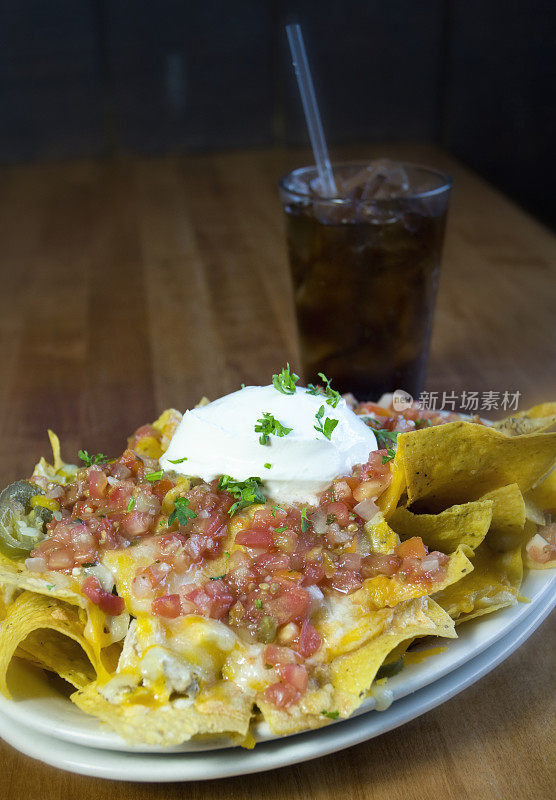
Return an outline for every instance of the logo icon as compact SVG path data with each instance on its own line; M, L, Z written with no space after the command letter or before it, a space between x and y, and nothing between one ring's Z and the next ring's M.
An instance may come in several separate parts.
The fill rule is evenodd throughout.
M401 412L411 407L413 403L413 397L406 391L401 389L397 389L393 394L393 409L397 412Z

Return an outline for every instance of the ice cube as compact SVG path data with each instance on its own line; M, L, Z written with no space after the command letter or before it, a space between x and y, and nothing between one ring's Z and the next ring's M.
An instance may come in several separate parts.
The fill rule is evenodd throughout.
M354 199L363 200L387 200L405 196L409 191L410 186L408 177L401 164L385 159L379 159L372 162L367 166L342 182L342 196L352 195Z

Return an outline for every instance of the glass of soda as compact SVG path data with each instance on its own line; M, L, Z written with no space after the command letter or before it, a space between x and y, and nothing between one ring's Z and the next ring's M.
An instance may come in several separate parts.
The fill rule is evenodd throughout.
M379 398L382 393L402 389L417 397L423 388L451 182L447 175L426 167L380 160L364 164L338 164L333 166L337 197L321 196L316 167L298 168L281 179L279 186L286 217L287 240L305 382L320 383L318 372L323 372L340 392L351 392L361 399Z

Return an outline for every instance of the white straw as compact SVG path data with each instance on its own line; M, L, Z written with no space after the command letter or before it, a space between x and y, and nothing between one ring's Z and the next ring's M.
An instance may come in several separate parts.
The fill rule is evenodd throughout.
M301 30L299 24L291 24L286 26L286 30L290 47L307 125L318 172L323 195L327 197L335 197L337 192L325 139L311 75Z

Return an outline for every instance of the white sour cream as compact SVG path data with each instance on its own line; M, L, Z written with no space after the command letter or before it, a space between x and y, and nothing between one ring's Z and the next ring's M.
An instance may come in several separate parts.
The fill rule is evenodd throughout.
M271 385L246 387L206 405L186 412L160 462L162 468L209 481L225 473L240 481L257 476L263 480L262 491L267 497L280 503L317 503L317 493L325 489L335 477L350 473L355 464L366 462L370 452L378 449L375 434L341 399L335 408L327 404L325 396L309 394L304 388L297 388L294 394L285 395ZM270 435L268 445L259 442L261 434L253 430L264 412L270 412L284 427L293 429L285 436ZM317 413L322 405L325 410L324 417L339 421L329 439L315 429Z

